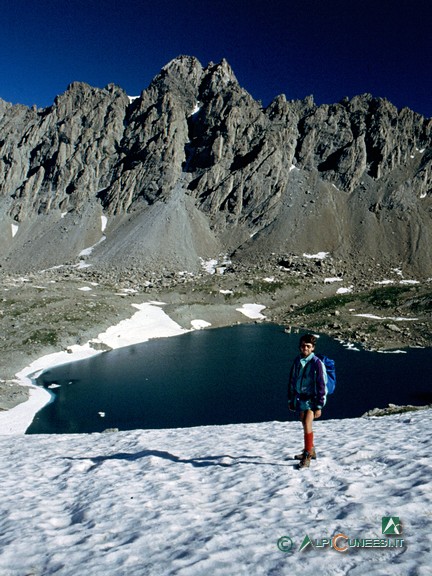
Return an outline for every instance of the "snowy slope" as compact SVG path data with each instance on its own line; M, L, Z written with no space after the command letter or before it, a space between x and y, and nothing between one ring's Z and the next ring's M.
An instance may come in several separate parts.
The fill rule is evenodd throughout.
M290 457L302 447L301 424L280 422L185 429L137 431L86 435L0 436L1 481L0 546L0 576L75 576L80 573L89 576L162 576L305 575L432 575L431 532L432 495L431 434L427 432L431 410L380 418L325 421L315 423L318 459L309 470L298 471ZM299 550L307 534L313 542L330 538L340 533L349 538L377 542L399 539L400 547L350 548L343 553L327 546L319 548L309 545L305 551ZM399 517L404 530L400 536L382 535L382 518L386 515ZM290 552L282 552L276 544L282 536L289 536L294 544ZM335 543L342 548L348 541L341 536Z

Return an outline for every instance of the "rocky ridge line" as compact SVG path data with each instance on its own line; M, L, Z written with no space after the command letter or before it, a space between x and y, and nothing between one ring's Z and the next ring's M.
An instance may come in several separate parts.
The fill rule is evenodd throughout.
M241 87L227 61L203 67L194 57L180 56L165 66L139 98L131 100L122 89L111 84L101 90L75 81L51 106L42 111L0 102L0 262L5 270L18 271L71 263L86 247L95 246L90 260L94 265L153 270L198 270L200 258L226 252L244 264L267 258L269 253L327 251L358 266L377 260L388 266L403 263L406 268L424 276L431 275L432 153L431 141L432 121L406 108L399 110L386 100L365 94L330 105L316 106L311 96L301 101L289 101L281 94L265 109ZM107 232L101 233L100 216L108 218Z

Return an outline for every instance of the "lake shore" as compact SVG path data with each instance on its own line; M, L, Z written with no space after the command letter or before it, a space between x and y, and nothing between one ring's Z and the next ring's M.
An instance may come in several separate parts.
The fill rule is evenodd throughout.
M36 412L49 402L51 398L49 392L33 384L40 373L47 368L70 362L77 361L103 352L144 342L150 339L175 336L191 330L201 329L215 325L219 327L247 321L253 321L266 319L259 311L265 307L255 304L244 304L235 311L231 307L220 305L212 305L211 313L206 315L213 321L203 320L198 317L188 320L193 309L198 312L198 308L187 307L187 311L177 309L177 316L182 318L183 327L172 319L163 309L167 307L173 310L172 306L163 302L151 300L140 304L125 301L131 317L120 320L119 324L112 325L83 344L70 345L58 352L52 352L35 359L27 366L15 374L13 379L5 380L0 383L0 402L2 406L0 413L0 434L24 433L30 424ZM19 359L23 351L19 351Z
M284 269L273 268L273 276L265 275L265 271L252 269L222 274L205 274L195 277L186 274L159 276L150 280L123 274L119 275L71 266L17 277L6 277L1 280L2 304L0 315L2 367L0 373L0 415L40 393L31 388L29 376L47 366L46 362L66 362L74 360L81 354L92 354L155 337L163 337L169 335L157 319L131 336L130 320L141 306L153 306L170 320L173 332L209 327L214 328L246 322L271 321L295 330L314 330L373 349L393 349L412 346L431 347L430 296L430 283L414 281L404 285L395 279L391 287L377 286L377 282L362 280L355 289L341 290L340 282L330 281L321 269L312 276L289 274Z

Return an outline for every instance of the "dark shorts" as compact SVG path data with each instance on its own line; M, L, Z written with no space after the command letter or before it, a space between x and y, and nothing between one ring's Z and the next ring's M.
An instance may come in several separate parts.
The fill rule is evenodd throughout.
M303 412L308 410L312 410L313 411L317 410L315 399L311 397L303 396L301 396L297 398L296 405L296 410L299 412Z
M308 399L299 399L296 407L297 411L301 412L309 410L315 411L316 407L314 401L310 398Z

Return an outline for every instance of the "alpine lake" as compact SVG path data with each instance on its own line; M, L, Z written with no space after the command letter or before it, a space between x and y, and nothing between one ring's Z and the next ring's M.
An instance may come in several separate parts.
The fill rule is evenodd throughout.
M296 414L287 410L287 382L292 361L298 353L299 333L286 333L281 325L262 323L193 331L178 336L151 340L141 344L102 353L87 359L47 369L37 379L36 384L48 388L52 395L51 402L38 412L27 430L28 434L92 433L112 429L124 430L185 427L271 421L297 420ZM432 402L432 387L431 370L432 350L412 348L396 353L371 352L347 346L322 334L315 350L335 359L337 383L335 392L328 397L321 419L339 419L357 417L376 407L384 408L390 403L401 405L423 405Z

